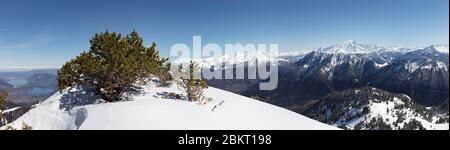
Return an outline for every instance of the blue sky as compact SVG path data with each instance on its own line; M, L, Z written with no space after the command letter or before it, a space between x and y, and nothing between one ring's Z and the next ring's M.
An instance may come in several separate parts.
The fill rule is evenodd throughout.
M278 43L282 52L320 47L336 44L350 39L366 43L370 43L382 46L424 46L432 44L449 44L449 0L276 0L189 0L103 0L76 0L0 0L0 69L27 67L58 67L81 52L88 49L90 37L96 33L108 30L126 34L136 29L148 44L155 41L162 55L166 57L171 46L176 43L192 44L192 35L201 35L204 43L212 42L220 44L229 43Z

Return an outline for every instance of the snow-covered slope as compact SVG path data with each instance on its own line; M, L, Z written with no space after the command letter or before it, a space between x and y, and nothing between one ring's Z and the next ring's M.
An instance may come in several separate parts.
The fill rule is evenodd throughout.
M426 108L414 102L407 95L390 93L386 91L370 87L364 87L362 88L358 88L335 92L324 97L317 103L308 110L303 113L307 116L332 125L347 129L366 130L401 130L415 130L419 129L434 130L449 130L448 116L439 112L436 112L434 108Z
M143 87L143 91L138 94L128 94L132 101L109 103L105 103L96 97L86 89L75 89L67 90L62 93L57 93L31 110L9 125L15 128L20 128L23 122L30 125L34 129L55 129L64 130L87 129L176 129L184 130L199 129L215 129L222 130L235 129L239 130L244 129L252 130L267 129L337 129L337 128L321 123L285 109L269 104L211 87L204 91L205 99L201 102L189 102L184 99L168 99L163 96L166 92L179 94L183 93L174 85L167 87L157 87L152 84L149 86Z

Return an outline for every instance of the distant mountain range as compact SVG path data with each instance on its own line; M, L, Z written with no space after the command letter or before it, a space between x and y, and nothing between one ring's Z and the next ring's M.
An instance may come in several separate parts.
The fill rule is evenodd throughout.
M36 69L34 70L0 70L0 78L7 79L25 79L30 76L34 74L41 73L46 73L56 75L57 69Z
M267 102L290 109L299 113L302 113L307 110L322 99L325 95L356 88L360 88L369 86L388 92L407 95L412 102L423 107L439 107L446 101L448 101L449 79L448 65L449 61L448 45L433 45L423 48L386 47L381 47L368 44L361 44L354 41L350 41L342 44L315 49L311 52L303 55L284 57L282 56L278 58L281 62L279 68L279 78L278 87L272 91L260 91L258 86L259 80L208 80L209 85L247 96L256 96ZM245 67L253 67L249 65Z
M373 54L392 53L404 53L416 50L421 48L405 47L400 47L396 46L388 47L382 47L370 44L361 43L351 40L350 40L341 44L337 44L332 46L318 48L314 50L320 52L333 54L337 53L350 54Z

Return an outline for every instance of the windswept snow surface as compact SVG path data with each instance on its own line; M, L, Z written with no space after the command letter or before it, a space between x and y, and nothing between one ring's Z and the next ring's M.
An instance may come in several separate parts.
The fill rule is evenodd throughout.
M68 99L66 95L71 93L69 89L61 94L57 93L31 110L15 121L10 124L12 127L20 129L22 122L29 124L34 129L66 130L87 129L116 129L120 130L133 129L170 130L174 129L179 130L194 130L201 129L224 130L267 130L290 129L309 130L330 129L334 130L338 128L324 124L280 107L211 87L204 91L205 97L211 98L211 101L205 100L205 103L193 102L189 102L182 98L181 100L171 99L166 99L162 97L162 92L173 92L179 94L183 93L174 85L167 87L156 87L155 84L143 88L143 92L133 96L131 101L110 103L98 103L102 99L97 99L91 94L76 89L71 91L84 96L76 97L78 100L75 104L73 99Z

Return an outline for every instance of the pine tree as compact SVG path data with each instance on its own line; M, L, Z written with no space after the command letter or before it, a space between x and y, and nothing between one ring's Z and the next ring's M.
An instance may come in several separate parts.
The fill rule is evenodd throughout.
M160 65L160 67L159 71L157 75L159 79L159 81L160 81L158 86L159 86L163 87L168 85L170 80L171 82L173 79L173 78L170 72L171 64L172 63L167 62L165 63Z
M4 123L5 123L5 119L3 115L3 112L6 108L6 99L8 96L8 94L6 90L3 90L0 94L0 125Z
M208 87L205 79L203 78L198 79L194 76L199 72L199 68L198 66L194 61L190 61L189 68L189 72L187 73L182 69L182 65L179 66L177 72L180 75L177 75L179 79L177 79L177 84L179 89L186 91L187 96L189 101L195 101L199 100L202 94L204 89Z
M107 101L111 102L121 100L123 92L127 89L132 89L136 87L137 81L143 81L151 75L158 73L160 65L168 59L161 59L156 49L156 45L154 42L151 47L146 48L143 44L143 40L135 30L127 36L123 38L119 33L105 31L104 33L96 34L90 41L90 49L86 52L82 53L74 59L66 63L58 72L58 87L60 91L68 87L83 85L91 85L96 93L101 96ZM145 82L141 82L140 83L145 84Z
M8 96L8 92L5 90L3 90L0 94L0 110L5 110L6 108L6 99Z

